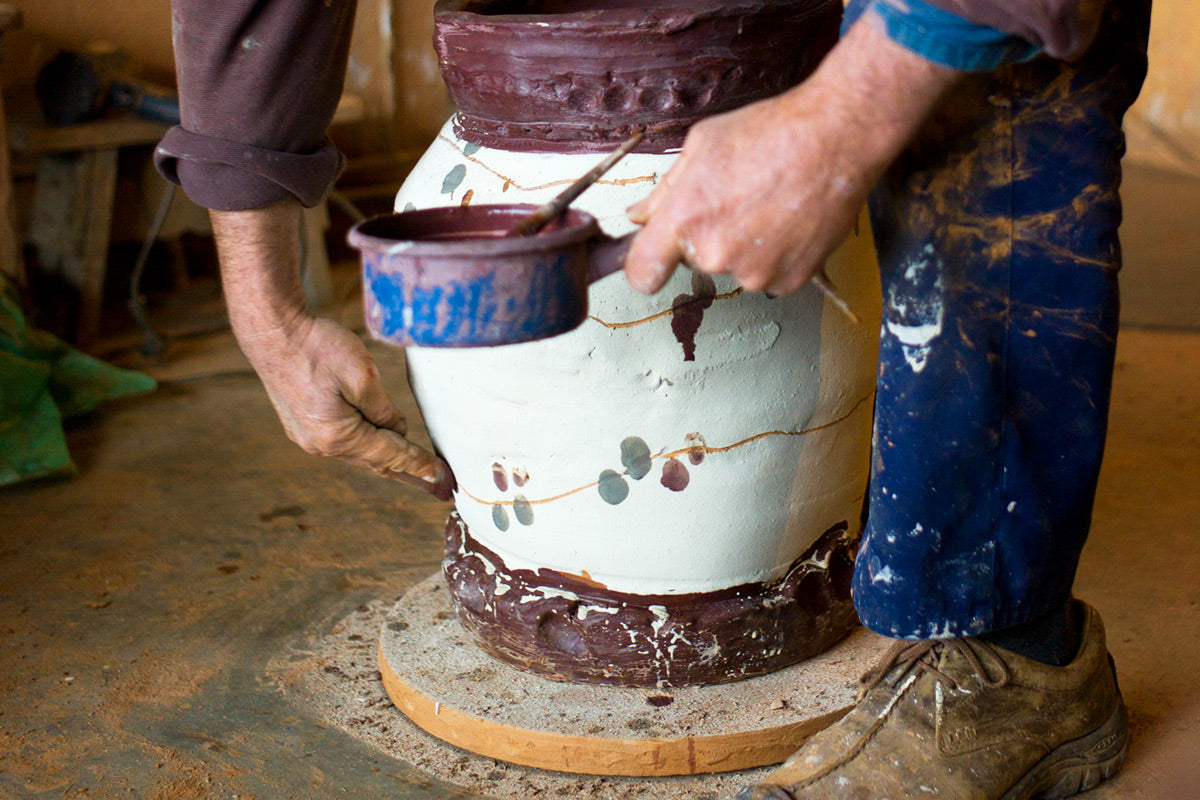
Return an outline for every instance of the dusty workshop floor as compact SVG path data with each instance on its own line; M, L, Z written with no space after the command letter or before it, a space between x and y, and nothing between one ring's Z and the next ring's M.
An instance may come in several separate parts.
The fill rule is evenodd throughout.
M159 392L108 406L70 428L69 441L79 476L0 490L0 798L465 798L469 793L382 753L330 722L268 666L312 658L308 642L362 610L387 602L438 569L445 505L349 468L306 456L285 440L265 396L226 333L203 334L222 321L218 295L212 283L199 282L159 303L154 318L176 336ZM1092 534L1076 588L1106 618L1136 736L1125 770L1089 798L1188 798L1200 793L1200 532L1200 247L1194 221L1200 209L1200 181L1140 170L1129 180L1127 326L1121 337L1109 450ZM387 380L409 405L399 354L377 348ZM117 361L132 358L119 339L108 342ZM367 642L358 677L373 670Z

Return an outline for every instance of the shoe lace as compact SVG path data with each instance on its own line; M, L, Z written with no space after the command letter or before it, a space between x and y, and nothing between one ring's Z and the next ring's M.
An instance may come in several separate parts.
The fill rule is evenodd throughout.
M893 644L876 665L860 678L860 695L869 691L895 672L891 685L897 683L914 669L926 672L948 689L959 688L956 680L938 668L941 650L948 649L956 651L968 664L972 672L984 687L994 689L1004 687L1009 679L1009 673L1003 660L991 645L977 638L960 638L954 639L911 641L901 640ZM991 664L996 675L992 675L984 664L985 659Z

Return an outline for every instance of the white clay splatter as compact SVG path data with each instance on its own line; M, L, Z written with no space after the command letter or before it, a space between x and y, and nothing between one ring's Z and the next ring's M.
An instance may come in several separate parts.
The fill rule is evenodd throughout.
M543 586L531 588L531 594L527 594L523 596L520 602L522 604L533 602L539 602L547 598L555 597L567 600L571 602L576 602L580 600L578 594L565 590Z
M703 650L699 652L698 657L699 663L704 664L710 663L717 659L722 654L722 649L720 645L714 637L713 641Z
M576 612L577 619L584 620L592 613L596 613L612 615L618 613L620 609L616 607L607 607L592 605L583 605L578 608Z
M665 607L660 605L651 605L648 609L656 617L652 624L653 636L658 637L662 628L669 619L669 613Z
M801 568L802 566L814 567L819 570L824 571L828 571L831 556L833 551L829 550L824 552L823 557L817 559L817 553L800 563Z
M903 281L892 285L889 289L884 315L885 330L899 341L905 359L914 373L923 372L932 348L932 342L943 332L944 314L942 264L933 257L933 247L927 244L923 252L924 257L912 260L905 269Z

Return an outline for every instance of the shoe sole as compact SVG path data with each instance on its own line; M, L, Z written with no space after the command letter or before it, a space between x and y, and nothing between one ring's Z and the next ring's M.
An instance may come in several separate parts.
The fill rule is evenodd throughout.
M1129 740L1127 709L1118 692L1116 708L1104 724L1088 735L1061 745L1044 758L1007 792L1002 796L1001 800L1058 800L1088 791L1115 774L1126 756Z

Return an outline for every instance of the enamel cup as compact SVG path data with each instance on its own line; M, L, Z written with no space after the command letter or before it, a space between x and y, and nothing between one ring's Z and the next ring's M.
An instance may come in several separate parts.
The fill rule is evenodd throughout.
M509 230L537 207L529 204L437 207L382 215L357 224L349 234L349 242L361 251L365 315L368 328L377 339L402 347L476 347L518 343L548 338L576 328L587 316L589 284L620 269L633 234L614 239L601 232L594 216L571 208L536 235L505 237Z

